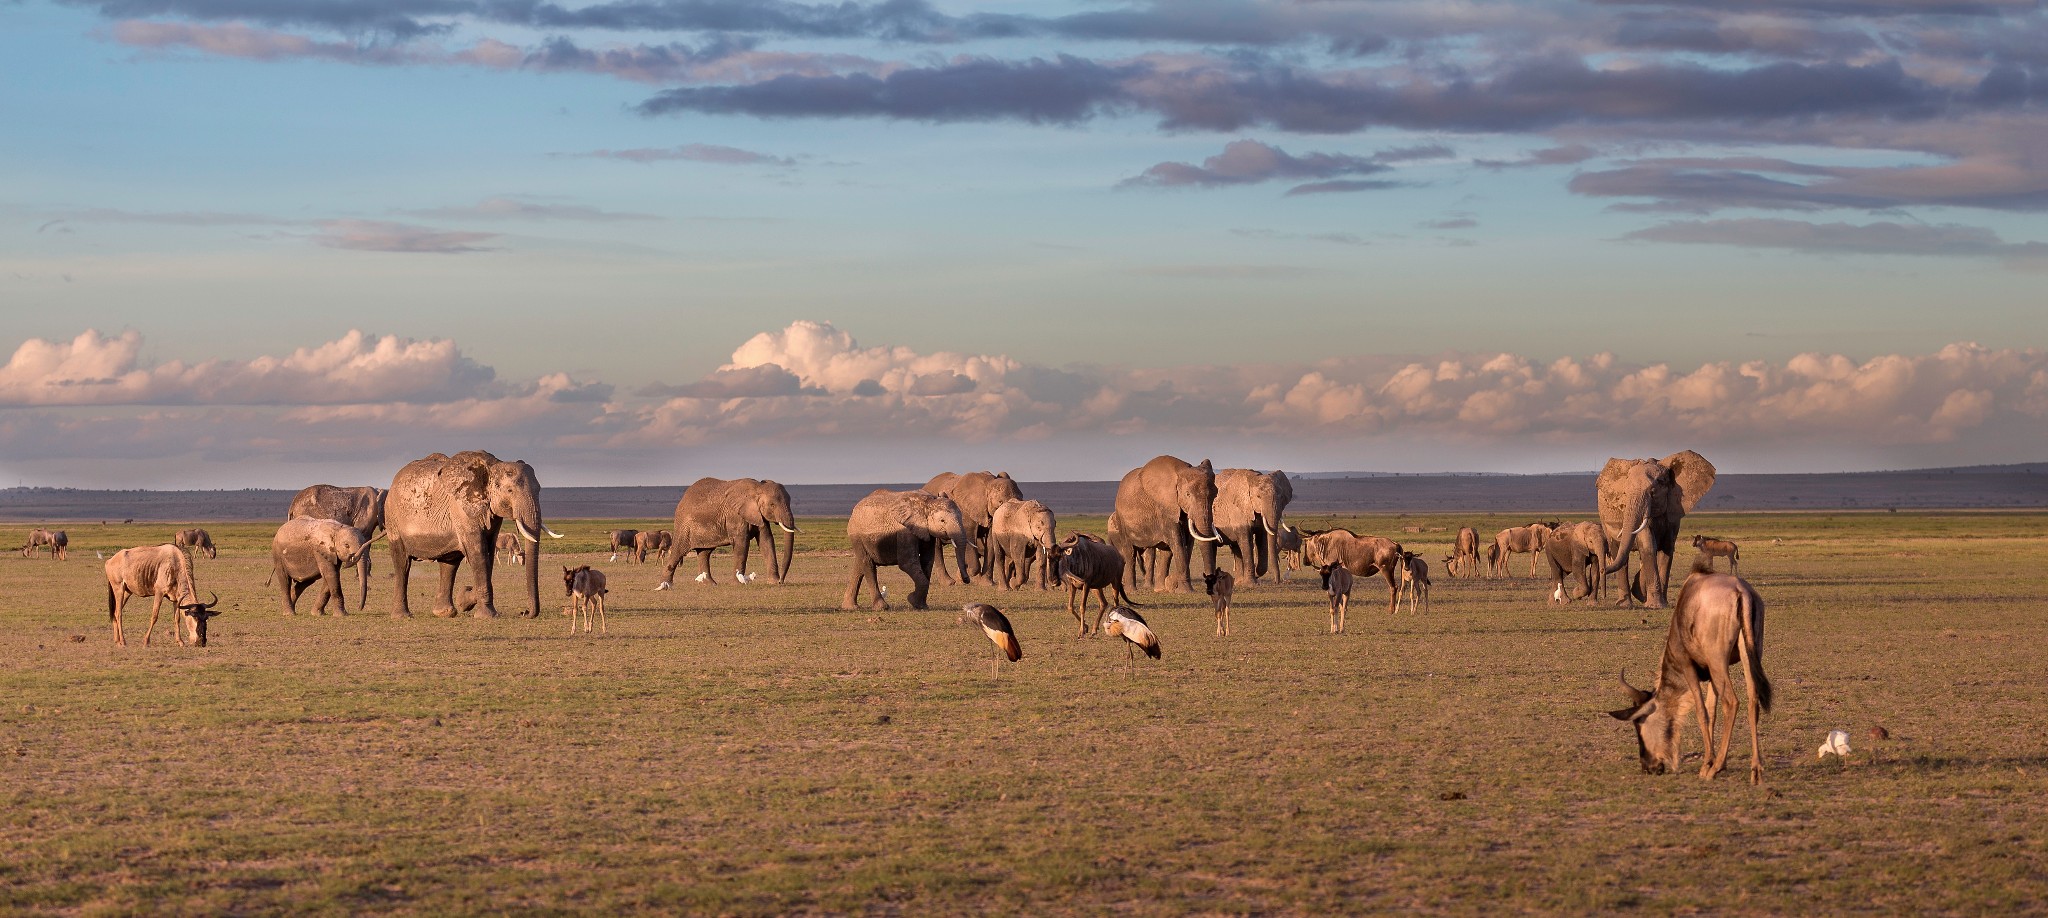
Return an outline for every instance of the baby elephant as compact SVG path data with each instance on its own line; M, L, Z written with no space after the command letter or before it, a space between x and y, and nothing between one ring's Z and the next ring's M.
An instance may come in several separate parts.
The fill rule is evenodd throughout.
M1319 568L1324 588L1329 595L1330 609L1330 634L1344 633L1348 600L1355 581L1354 575L1339 562L1331 562Z
M1219 570L1214 570L1204 575L1205 591L1213 600L1216 623L1216 634L1226 636L1230 633L1229 622L1229 610L1234 591L1234 578L1232 574Z
M569 612L571 619L569 633L574 634L576 630L577 614L581 612L584 633L591 632L591 614L594 607L598 620L600 633L608 633L608 624L605 619L605 597L608 591L604 573L585 565L575 568L563 567L565 590L571 601Z

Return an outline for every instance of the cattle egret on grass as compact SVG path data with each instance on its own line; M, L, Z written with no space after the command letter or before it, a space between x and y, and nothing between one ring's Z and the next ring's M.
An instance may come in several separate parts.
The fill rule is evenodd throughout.
M1819 748L1817 752L1817 760L1825 758L1828 754L1832 753L1840 757L1846 758L1851 752L1850 737L1847 731L1836 729L1829 733L1826 740Z

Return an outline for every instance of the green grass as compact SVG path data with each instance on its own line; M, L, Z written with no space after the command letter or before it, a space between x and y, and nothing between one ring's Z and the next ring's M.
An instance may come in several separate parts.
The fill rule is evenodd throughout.
M1768 601L1764 657L1779 703L1765 721L1766 787L1747 786L1747 737L1738 730L1723 778L1642 776L1627 727L1606 717L1620 666L1647 681L1664 638L1663 613L1546 604L1547 585L1524 579L1437 582L1434 615L1385 617L1380 581L1360 581L1349 636L1327 636L1323 597L1309 577L1241 592L1231 639L1214 638L1205 596L1138 595L1166 650L1131 673L1115 643L1074 637L1062 594L935 586L934 611L838 612L847 565L841 521L805 519L791 585L732 585L724 553L712 565L722 582L651 592L660 569L604 561L603 530L657 521L553 521L570 538L544 546L544 618L391 620L388 561L380 546L369 615L284 618L265 587L271 524L211 525L221 558L196 561L201 588L224 598L207 650L139 644L147 604L131 601L128 648L111 646L96 551L166 540L177 526L73 526L70 562L0 556L0 762L0 910L80 913L678 911L754 914L866 912L1199 913L1534 910L2011 912L2048 909L2048 746L2042 738L2048 514L1695 514L1685 527L1743 542L1743 570ZM556 563L598 563L613 579L609 636L566 635ZM1521 518L1445 515L1298 519L1389 535L1440 558L1459 524L1490 533ZM1026 658L992 674L993 647L952 613L967 598L993 600L1019 628ZM1814 747L1836 726L1857 737L1850 763L1814 763ZM515 576L500 575L501 609L523 610ZM432 572L415 570L413 607L428 609ZM1872 754L1863 731L1881 722L1895 737ZM884 571L899 602L907 580ZM1062 524L1101 531L1100 517Z

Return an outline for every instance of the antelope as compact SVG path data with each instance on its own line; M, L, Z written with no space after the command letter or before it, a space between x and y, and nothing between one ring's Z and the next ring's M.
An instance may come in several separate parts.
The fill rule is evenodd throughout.
M1219 570L1213 570L1204 575L1205 592L1212 597L1216 622L1216 634L1226 636L1230 633L1229 622L1229 610L1234 591L1234 578L1232 574Z
M186 646L188 630L197 647L207 646L207 620L217 615L218 595L203 604L197 600L191 557L176 545L169 543L157 546L122 549L109 558L105 565L109 618L116 646L126 646L121 617L125 602L132 596L152 596L152 614L143 645L149 646L164 599L171 599L178 618L173 622L174 636L180 646Z
M209 559L215 559L217 555L216 548L208 532L200 528L179 530L175 535L174 542L177 546L196 550L203 551Z
M583 631L588 634L591 630L591 614L594 606L600 626L601 633L608 633L608 623L605 619L606 578L602 571L584 565L573 569L565 566L563 572L566 593L571 601L568 612L571 619L569 633L574 635L579 611L583 621Z
M1403 551L1401 555L1402 562L1401 573L1401 593L1408 600L1410 612L1416 611L1416 604L1419 597L1422 612L1427 613L1430 607L1429 597L1431 584L1428 565L1425 559L1413 552Z
M1712 779L1725 767L1737 702L1728 666L1740 662L1749 688L1748 718L1752 743L1751 785L1761 784L1763 770L1759 738L1759 713L1771 710L1772 688L1761 663L1765 603L1749 583L1731 574L1714 573L1702 558L1683 584L1674 605L1659 677L1653 692L1634 688L1622 673L1621 684L1630 704L1608 714L1636 726L1641 766L1646 774L1664 774L1680 763L1680 722L1689 708L1696 709L1705 752L1700 778Z
M1739 547L1736 542L1695 534L1692 544L1707 561L1710 569L1714 557L1728 557L1731 567L1731 574L1739 570Z
M1330 634L1344 633L1349 596L1355 581L1354 575L1340 563L1332 562L1319 568L1324 589L1329 594L1330 608Z

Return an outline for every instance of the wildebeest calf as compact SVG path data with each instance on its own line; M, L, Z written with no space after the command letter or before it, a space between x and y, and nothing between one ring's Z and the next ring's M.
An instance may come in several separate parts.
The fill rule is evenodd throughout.
M1734 542L1696 534L1692 544L1712 569L1712 559L1716 557L1726 557L1730 560L1731 572L1739 571L1739 546Z
M1234 578L1232 574L1219 570L1213 570L1204 575L1205 592L1212 597L1216 622L1216 634L1226 636L1230 633L1229 622L1229 610L1234 591Z
M571 600L569 611L571 619L569 633L575 634L578 611L582 614L584 632L591 632L591 613L594 606L602 633L608 633L608 624L605 620L605 597L608 592L604 573L585 565L575 568L563 567L566 594Z
M1323 586L1329 596L1330 606L1330 634L1343 633L1345 629L1345 619L1348 608L1348 600L1355 581L1354 575L1340 563L1330 562L1319 568Z

